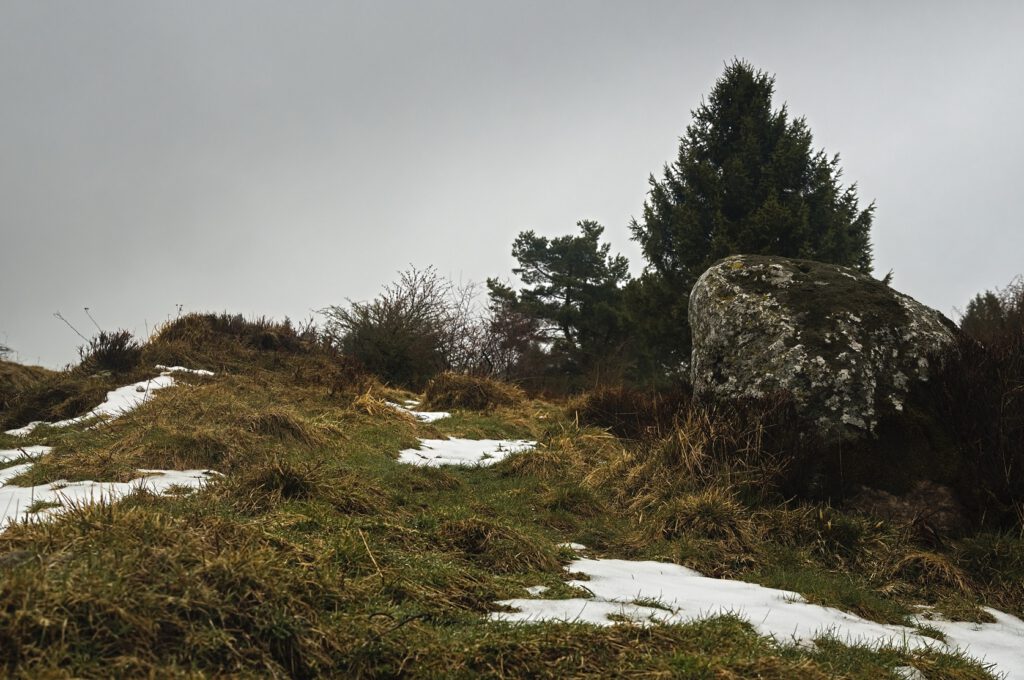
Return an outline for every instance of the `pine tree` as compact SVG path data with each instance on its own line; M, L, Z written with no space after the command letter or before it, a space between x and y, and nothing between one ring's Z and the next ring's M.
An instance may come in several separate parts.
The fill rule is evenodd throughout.
M960 323L961 331L985 344L991 345L1005 339L1024 335L1024 277L1017 277L1007 287L978 294L969 302Z
M593 368L614 353L623 331L622 286L628 278L628 262L623 256L610 254L610 244L599 243L604 228L596 222L586 220L577 223L581 233L548 239L530 231L521 232L513 244L512 253L520 265L512 270L526 286L518 292L493 279L488 280L492 304L538 321L537 335L551 347L551 354L558 360L560 370L575 373L582 373Z
M822 150L813 150L811 132L803 118L790 118L786 105L773 109L774 77L738 59L729 64L707 99L692 113L693 119L680 143L677 161L665 167L662 179L650 178L650 189L641 220L634 220L630 227L647 261L647 274L636 285L635 306L645 310L639 321L649 320L643 329L665 364L676 365L689 356L688 295L697 277L715 261L733 253L772 254L842 264L870 273L873 255L869 235L875 205L860 209L855 185L842 187L838 154L830 157Z

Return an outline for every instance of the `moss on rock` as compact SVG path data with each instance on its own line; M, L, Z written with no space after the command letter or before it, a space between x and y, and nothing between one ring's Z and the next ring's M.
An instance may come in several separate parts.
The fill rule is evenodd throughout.
M826 439L845 439L875 431L882 417L902 411L910 387L928 379L932 357L954 342L955 326L941 314L890 288L884 283L849 268L817 262L770 256L736 255L717 262L702 275L691 292L689 311L693 338L692 377L697 395L730 399L761 398L780 391L793 397L803 417L812 422Z

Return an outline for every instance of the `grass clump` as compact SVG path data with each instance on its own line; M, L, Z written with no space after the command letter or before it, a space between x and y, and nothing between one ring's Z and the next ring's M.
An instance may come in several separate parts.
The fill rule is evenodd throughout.
M488 410L500 407L514 406L523 402L525 398L523 391L517 386L490 378L461 373L445 372L436 376L427 384L424 394L424 408L428 410L452 410L457 409L480 410Z
M200 668L212 674L257 674L273 677L312 677L326 668L339 643L325 634L327 611L345 598L339 582L321 568L315 555L295 546L276 542L257 528L206 514L182 518L129 503L83 506L56 523L18 525L3 536L4 551L28 551L38 559L0 575L0 665L38 675L60 668L75 675L153 675L177 668L181 673Z
M541 494L540 499L541 505L547 510L567 513L584 518L592 518L607 512L605 505L602 501L592 490L576 485L559 485Z
M339 512L347 514L364 515L374 514L383 510L387 504L385 496L372 482L360 481L355 475L344 473L332 473L324 464L315 462L296 463L274 459L256 464L252 469L237 477L227 479L218 485L219 492L236 511L245 514L261 514L273 510L290 501L303 501L322 502Z
M290 360L299 357L318 360L335 359L340 363L344 362L337 354L321 341L312 323L297 328L288 318L280 322L264 317L247 319L241 315L202 313L194 313L184 315L163 325L142 349L143 364L183 365L194 368L200 367L219 372L234 370L241 372L257 367L274 371L300 371L301 362ZM330 377L326 371L323 378Z
M906 580L915 582L925 587L943 587L950 588L963 593L970 593L972 589L963 570L952 561L950 557L929 551L915 550L905 555L897 561L893 568L894 575Z
M256 435L275 437L282 440L300 443L306 446L311 446L322 443L322 439L315 429L309 426L303 418L288 410L277 407L272 407L255 414L249 422L247 428Z
M656 535L666 539L693 537L721 541L731 544L746 545L751 543L757 532L749 513L729 492L713 487L698 492L689 493L673 498L659 507L652 523L652 529Z
M462 552L471 560L498 573L507 573L557 570L559 566L556 548L537 540L510 526L477 518L466 518L445 521L437 528L436 535L439 543Z
M88 412L104 400L108 391L120 385L108 376L96 375L88 377L73 370L50 374L26 387L19 390L7 398L7 407L0 414L0 429L9 429L22 426L35 421L57 421L76 417Z
M30 389L55 375L54 371L40 367L23 365L0 358L0 414L8 409L17 395Z

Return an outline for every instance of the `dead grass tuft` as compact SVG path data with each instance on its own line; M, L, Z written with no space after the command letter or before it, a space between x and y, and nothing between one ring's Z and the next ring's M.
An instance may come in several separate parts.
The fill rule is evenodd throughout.
M445 521L439 526L436 534L439 543L461 552L470 560L498 573L511 573L537 571L553 571L559 568L558 556L553 546L533 539L512 527L476 518Z
M926 587L938 586L951 588L964 593L972 592L968 577L949 557L928 551L913 551L903 557L894 565L893 576L898 577L910 582Z
M659 538L670 539L691 537L708 539L738 545L749 545L757 534L756 527L749 513L729 492L716 487L712 487L699 492L689 493L670 499L659 507L651 524L652 530Z
M330 488L327 482L323 467L315 464L296 465L290 462L273 459L257 464L250 471L221 485L230 497L234 508L240 512L251 514L263 513L288 500L310 500L329 495Z
M424 408L430 410L451 410L456 409L479 410L488 410L504 406L514 406L525 401L525 395L519 387L489 378L459 373L447 372L434 377L428 384L424 393Z
M370 389L352 401L351 408L356 411L375 418L408 423L416 422L414 417L408 412L390 405L385 399L375 395Z
M41 367L24 365L0 359L0 415L8 409L17 395L34 387L53 377L57 373Z
M560 485L546 491L540 495L540 502L543 507L549 510L569 513L581 517L590 518L599 516L607 512L607 508L597 495L591 490L578 485Z
M279 408L271 408L254 415L246 426L249 431L259 435L275 437L282 440L290 440L309 446L321 444L323 439L316 430L301 417L290 411Z

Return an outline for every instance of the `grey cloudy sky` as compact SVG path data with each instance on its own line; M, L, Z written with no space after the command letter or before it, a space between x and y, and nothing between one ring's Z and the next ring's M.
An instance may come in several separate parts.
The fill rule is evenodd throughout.
M641 211L649 175L674 157L689 115L732 57L741 57L777 75L777 101L808 120L818 146L841 154L846 181L857 181L864 201L878 201L874 233L877 275L895 268L895 286L950 314L981 289L1004 285L1024 270L1024 227L1019 213L1024 167L1024 3L866 2L490 2L482 0L430 2L60 2L0 0L0 336L24 361L56 366L74 359L79 339L52 315L59 310L84 332L93 329L81 309L88 306L103 327L145 331L183 308L301 318L328 304L371 297L410 262L472 281L510 273L510 241L524 228L550 235L569 233L583 217L605 223L609 240L639 268L640 254L628 237L627 221Z

